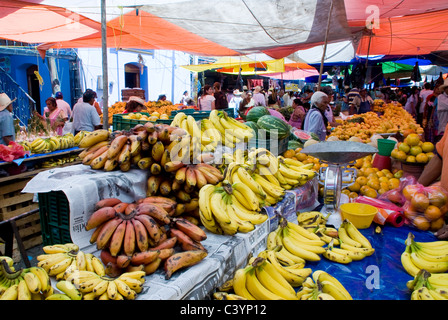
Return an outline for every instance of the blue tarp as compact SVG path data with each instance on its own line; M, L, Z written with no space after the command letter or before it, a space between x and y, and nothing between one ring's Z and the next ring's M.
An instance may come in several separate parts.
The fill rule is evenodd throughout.
M423 242L437 240L433 234L427 231L421 231L413 227L405 225L397 228L389 225L385 225L382 230L382 234L375 234L374 226L359 231L368 238L375 250L374 254L359 261L354 261L346 265L332 262L323 257L320 262L307 262L305 267L310 267L313 271L318 270L323 270L334 276L342 283L352 296L354 300L410 300L410 293L406 286L406 281L414 279L403 269L400 258L405 249L405 241L410 231L415 235L415 240Z

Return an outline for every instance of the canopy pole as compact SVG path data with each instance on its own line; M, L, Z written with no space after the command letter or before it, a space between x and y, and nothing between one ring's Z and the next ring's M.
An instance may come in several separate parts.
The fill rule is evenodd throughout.
M331 18L332 11L333 7L333 0L331 0L331 2L328 17L326 31L324 46L323 53L321 59L320 69L319 73L319 77L318 81L317 90L320 90L321 86L322 76L324 63L326 52L328 40L329 29Z
M107 33L106 10L106 0L101 0L101 27L102 49L102 72L103 92L102 96L103 104L103 129L109 129L108 116L108 92L109 94L108 85L108 73L107 50Z

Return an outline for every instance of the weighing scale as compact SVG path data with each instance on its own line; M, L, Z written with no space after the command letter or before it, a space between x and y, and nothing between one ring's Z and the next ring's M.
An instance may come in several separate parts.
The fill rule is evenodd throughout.
M341 191L343 187L347 187L355 182L357 175L356 168L347 168L348 165L358 159L374 153L378 152L378 149L370 145L358 142L346 141L325 141L308 146L301 151L316 158L329 165L326 167L321 167L319 173L319 182L324 185L323 200L324 198L324 207L327 213L330 213L327 223L337 227L342 223L339 210L339 206L341 195Z

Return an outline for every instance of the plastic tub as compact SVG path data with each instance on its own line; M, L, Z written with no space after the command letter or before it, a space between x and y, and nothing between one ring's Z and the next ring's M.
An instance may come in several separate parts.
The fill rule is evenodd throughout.
M369 227L378 211L378 209L374 206L362 203L345 203L340 206L341 215L342 219L347 219L355 225L359 229L365 229Z
M378 154L382 155L383 156L390 156L393 149L394 149L396 142L396 141L388 139L379 139L377 140L378 150Z

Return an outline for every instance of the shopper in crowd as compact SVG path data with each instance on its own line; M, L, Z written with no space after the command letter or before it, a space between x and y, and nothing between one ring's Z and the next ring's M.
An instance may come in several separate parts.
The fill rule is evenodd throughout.
M421 175L417 181L424 186L435 185L441 186L444 190L448 190L448 132L447 134L448 127L448 123L443 130L444 133L440 141L436 144L435 149L435 156L431 158L431 159L425 167ZM448 240L448 225L446 224L434 234L441 240Z
M418 87L415 86L411 88L410 94L404 107L405 110L409 113L417 120L417 110L419 103L420 100L419 95L419 91Z
M349 105L347 96L350 90L349 88L347 89L345 89L344 93L341 97L341 113L345 115L348 115L349 113Z
M360 102L358 112L358 114L362 114L368 112L372 110L373 102L372 98L367 94L367 90L366 88L362 88L359 92L360 96Z
M256 86L254 89L253 95L252 98L253 98L255 102L255 106L267 106L266 102L266 98L264 94L262 92L262 87L260 86Z
M437 141L441 138L444 133L446 126L448 122L448 78L447 78L444 83L444 84L439 87L440 89L440 93L437 97L436 108L436 112L438 124L437 129L437 136L435 140Z
M203 93L198 101L198 105L200 110L203 111L210 111L215 109L215 100L214 94L213 96L214 91L213 87L209 85L205 85L203 88Z
M12 114L13 110L13 103L16 99L11 100L6 93L1 93L0 96L0 144L9 145L10 142L15 141L15 133L14 122Z
M251 92L247 92L245 96L241 102L238 110L238 113L241 118L246 119L246 115L249 110L255 106L255 101L252 96L252 94Z
M284 101L283 107L291 107L294 99L295 99L293 91L287 91L283 96L283 103Z
M280 107L278 97L277 90L275 89L270 89L268 92L268 99L267 101L268 107L275 109L277 109Z
M238 113L240 105L243 99L242 96L242 92L238 90L240 89L235 89L233 92L233 96L229 103L229 108L233 108L235 111L235 113Z
M70 104L66 102L63 98L63 96L62 92L58 91L57 93L56 91L55 97L58 108L64 110L69 120L70 119L71 119L72 110L71 109Z
M285 102L283 96L284 98L285 93L284 89L279 89L277 96L278 96L279 107L281 108L285 107Z
M401 106L405 106L407 101L407 96L403 91L402 89L398 89L395 97L395 101L399 103Z
M213 95L215 99L215 109L219 110L228 108L228 101L226 95L222 90L221 92L221 86L220 82L215 82L213 86L214 91Z
M165 94L160 94L158 97L157 102L162 102L167 100L165 99L167 99Z
M184 91L182 97L180 101L180 103L186 106L187 106L187 102L186 101L188 97L189 99L189 96L188 91Z
M328 120L325 113L329 104L329 97L325 93L321 91L316 91L312 96L310 102L311 106L305 117L304 124L304 130L308 132L313 132L318 136L321 141L325 140L327 133Z
M87 89L84 93L82 98L82 102L78 102L73 108L73 127L75 135L82 130L91 132L98 129L102 129L101 121L100 117L95 109L94 105L96 96L96 94L92 89Z
M130 96L126 104L125 111L124 109L123 113L140 112L142 112L145 108L146 110L145 102L142 98L135 96Z
M433 90L431 94L426 98L423 109L424 109L423 114L422 126L424 129L425 137L425 141L434 142L436 132L434 114L435 116L435 102L437 98L440 93L440 85L436 85Z
M68 117L64 110L60 109L57 104L57 100L52 97L46 98L46 106L44 109L44 115L39 114L36 110L34 113L37 117L39 117L44 124L49 120L51 129L59 135L63 135L63 128L65 123L68 119Z
M292 105L293 111L291 115L290 119L288 123L293 127L300 129L302 128L302 125L306 115L306 112L303 106L303 105L302 101L298 98L297 98L293 100Z
M359 93L359 89L357 88L352 88L347 95L347 98L349 106L349 115L357 114L361 103L361 97Z

